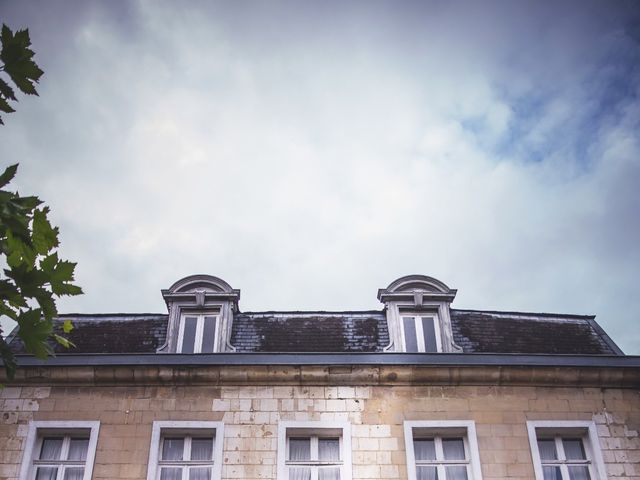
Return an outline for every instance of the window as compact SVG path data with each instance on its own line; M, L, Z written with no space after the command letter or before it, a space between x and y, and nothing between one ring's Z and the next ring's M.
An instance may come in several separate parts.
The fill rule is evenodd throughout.
M536 480L587 480L606 479L604 468L595 426L593 422L585 421L529 421L527 423L535 470Z
M406 421L405 426L405 439L409 480L481 480L481 473L474 421Z
M223 426L221 422L193 421L155 421L153 425L147 480L216 480L221 478Z
M405 352L436 352L441 351L439 329L436 315L401 314L401 319L402 341Z
M30 423L27 436L26 447L21 468L20 478L32 480L87 480L91 478L96 449L99 426L99 421L39 421Z
M180 319L180 323L178 335L178 353L212 353L216 351L218 332L218 315L214 313L183 313Z
M351 480L351 444L350 427L349 423L319 422L280 422L278 436L278 480Z

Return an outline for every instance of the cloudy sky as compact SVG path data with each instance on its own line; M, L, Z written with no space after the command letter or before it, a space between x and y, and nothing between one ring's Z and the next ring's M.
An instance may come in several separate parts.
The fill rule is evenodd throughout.
M377 309L376 290L405 274L424 272L460 290L453 307L592 314L627 353L640 354L640 10L635 1L517 2L344 2L4 1L0 1L0 18L13 29L28 27L43 75L37 97L23 97L0 131L0 155L3 165L21 162L16 187L21 193L37 194L51 206L53 221L61 227L62 256L78 262L77 279L87 294L60 302L60 312L164 312L160 289L191 273L211 273L242 289L241 309Z

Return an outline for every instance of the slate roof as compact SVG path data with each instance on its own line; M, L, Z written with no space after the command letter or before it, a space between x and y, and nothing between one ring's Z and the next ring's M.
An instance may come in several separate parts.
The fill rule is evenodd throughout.
M240 353L345 352L381 352L390 343L385 311L352 311L348 312L248 312L235 314L231 342ZM455 342L467 353L560 354L587 355L622 355L621 351L590 316L497 312L451 309L452 329ZM165 341L168 318L167 314L106 314L94 315L70 314L61 316L56 329L60 329L62 319L71 319L75 327L68 336L76 345L76 349L68 350L59 345L53 345L56 353L154 353ZM13 352L24 352L23 346L14 333L7 339Z

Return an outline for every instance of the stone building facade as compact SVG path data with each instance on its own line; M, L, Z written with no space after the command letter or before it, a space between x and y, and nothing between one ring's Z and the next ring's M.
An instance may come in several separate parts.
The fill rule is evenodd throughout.
M47 479L236 479L321 480L408 479L640 479L640 358L624 355L589 316L455 310L450 306L456 292L433 278L415 275L401 278L377 293L385 308L377 312L239 312L239 292L213 276L192 276L163 291L169 312L164 315L73 315L76 353L62 353L45 363L21 354L17 379L0 391L0 479L20 480ZM15 337L10 344L19 353L22 347Z

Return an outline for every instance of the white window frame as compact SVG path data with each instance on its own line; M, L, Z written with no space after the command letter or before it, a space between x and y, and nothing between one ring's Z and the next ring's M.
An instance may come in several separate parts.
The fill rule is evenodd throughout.
M172 436L172 435L189 437L196 436L204 430L215 430L214 438L212 480L221 480L223 457L224 427L223 422L211 421L154 421L153 423L149 457L149 462L147 474L147 480L154 480L159 479L161 462L160 457L161 441L165 435Z
M562 459L558 461L557 466L561 466L563 478L568 479L567 465L575 463L562 461L563 445L558 446L558 438L578 438L582 439L586 457L588 462L583 464L589 466L590 475L592 480L607 480L604 463L595 423L591 421L546 421L526 421L536 480L544 480L541 458L537 441L539 437L553 437L556 441L556 447L558 455Z
M442 438L455 437L462 437L465 445L465 453L468 458L468 462L461 462L460 464L469 466L469 480L482 480L482 476L479 452L476 433L475 422L470 420L449 420L443 421L437 420L435 421L404 421L404 428L405 448L406 452L408 480L417 480L415 452L414 449L414 429L419 429L427 432L428 435L440 440L436 440L436 449L442 449L441 443ZM446 461L439 466L439 478L443 478L441 470L445 464L449 465L456 462ZM439 463L439 461L432 463L435 464Z
M215 317L215 326L213 346L214 353L219 351L218 341L221 317L220 312L204 312L200 311L194 312L184 311L180 313L178 336L178 340L176 350L177 353L182 353L183 342L184 338L184 332L186 317L196 317L196 332L194 342L194 353L202 353L204 326L204 317Z
M414 321L418 351L418 353L435 353L442 352L442 343L439 320L437 313L402 312L402 309L399 313L400 325L400 332L403 351L407 353L407 346L405 334L404 319L406 317L413 317ZM432 318L434 325L434 332L436 344L436 352L426 352L426 348L424 340L424 335L422 319L425 318Z
M288 470L290 465L289 458L289 437L304 436L311 438L311 450L313 458L313 452L318 450L318 437L339 437L340 447L340 463L334 464L341 469L340 480L352 480L351 429L350 422L314 421L280 421L278 425L278 447L277 456L278 460L277 473L278 480L288 480ZM313 467L324 463L313 459L305 464L312 467L312 475L310 480L317 480L317 469Z
M20 480L31 480L35 478L36 470L34 462L37 460L44 436L55 435L64 437L77 434L80 431L88 431L89 435L89 442L87 450L87 454L84 465L84 473L83 480L90 480L92 476L99 431L100 421L30 421L26 441L26 447L24 452L19 476ZM58 476L61 476L63 469L59 469ZM53 461L50 463L54 464L57 462Z

